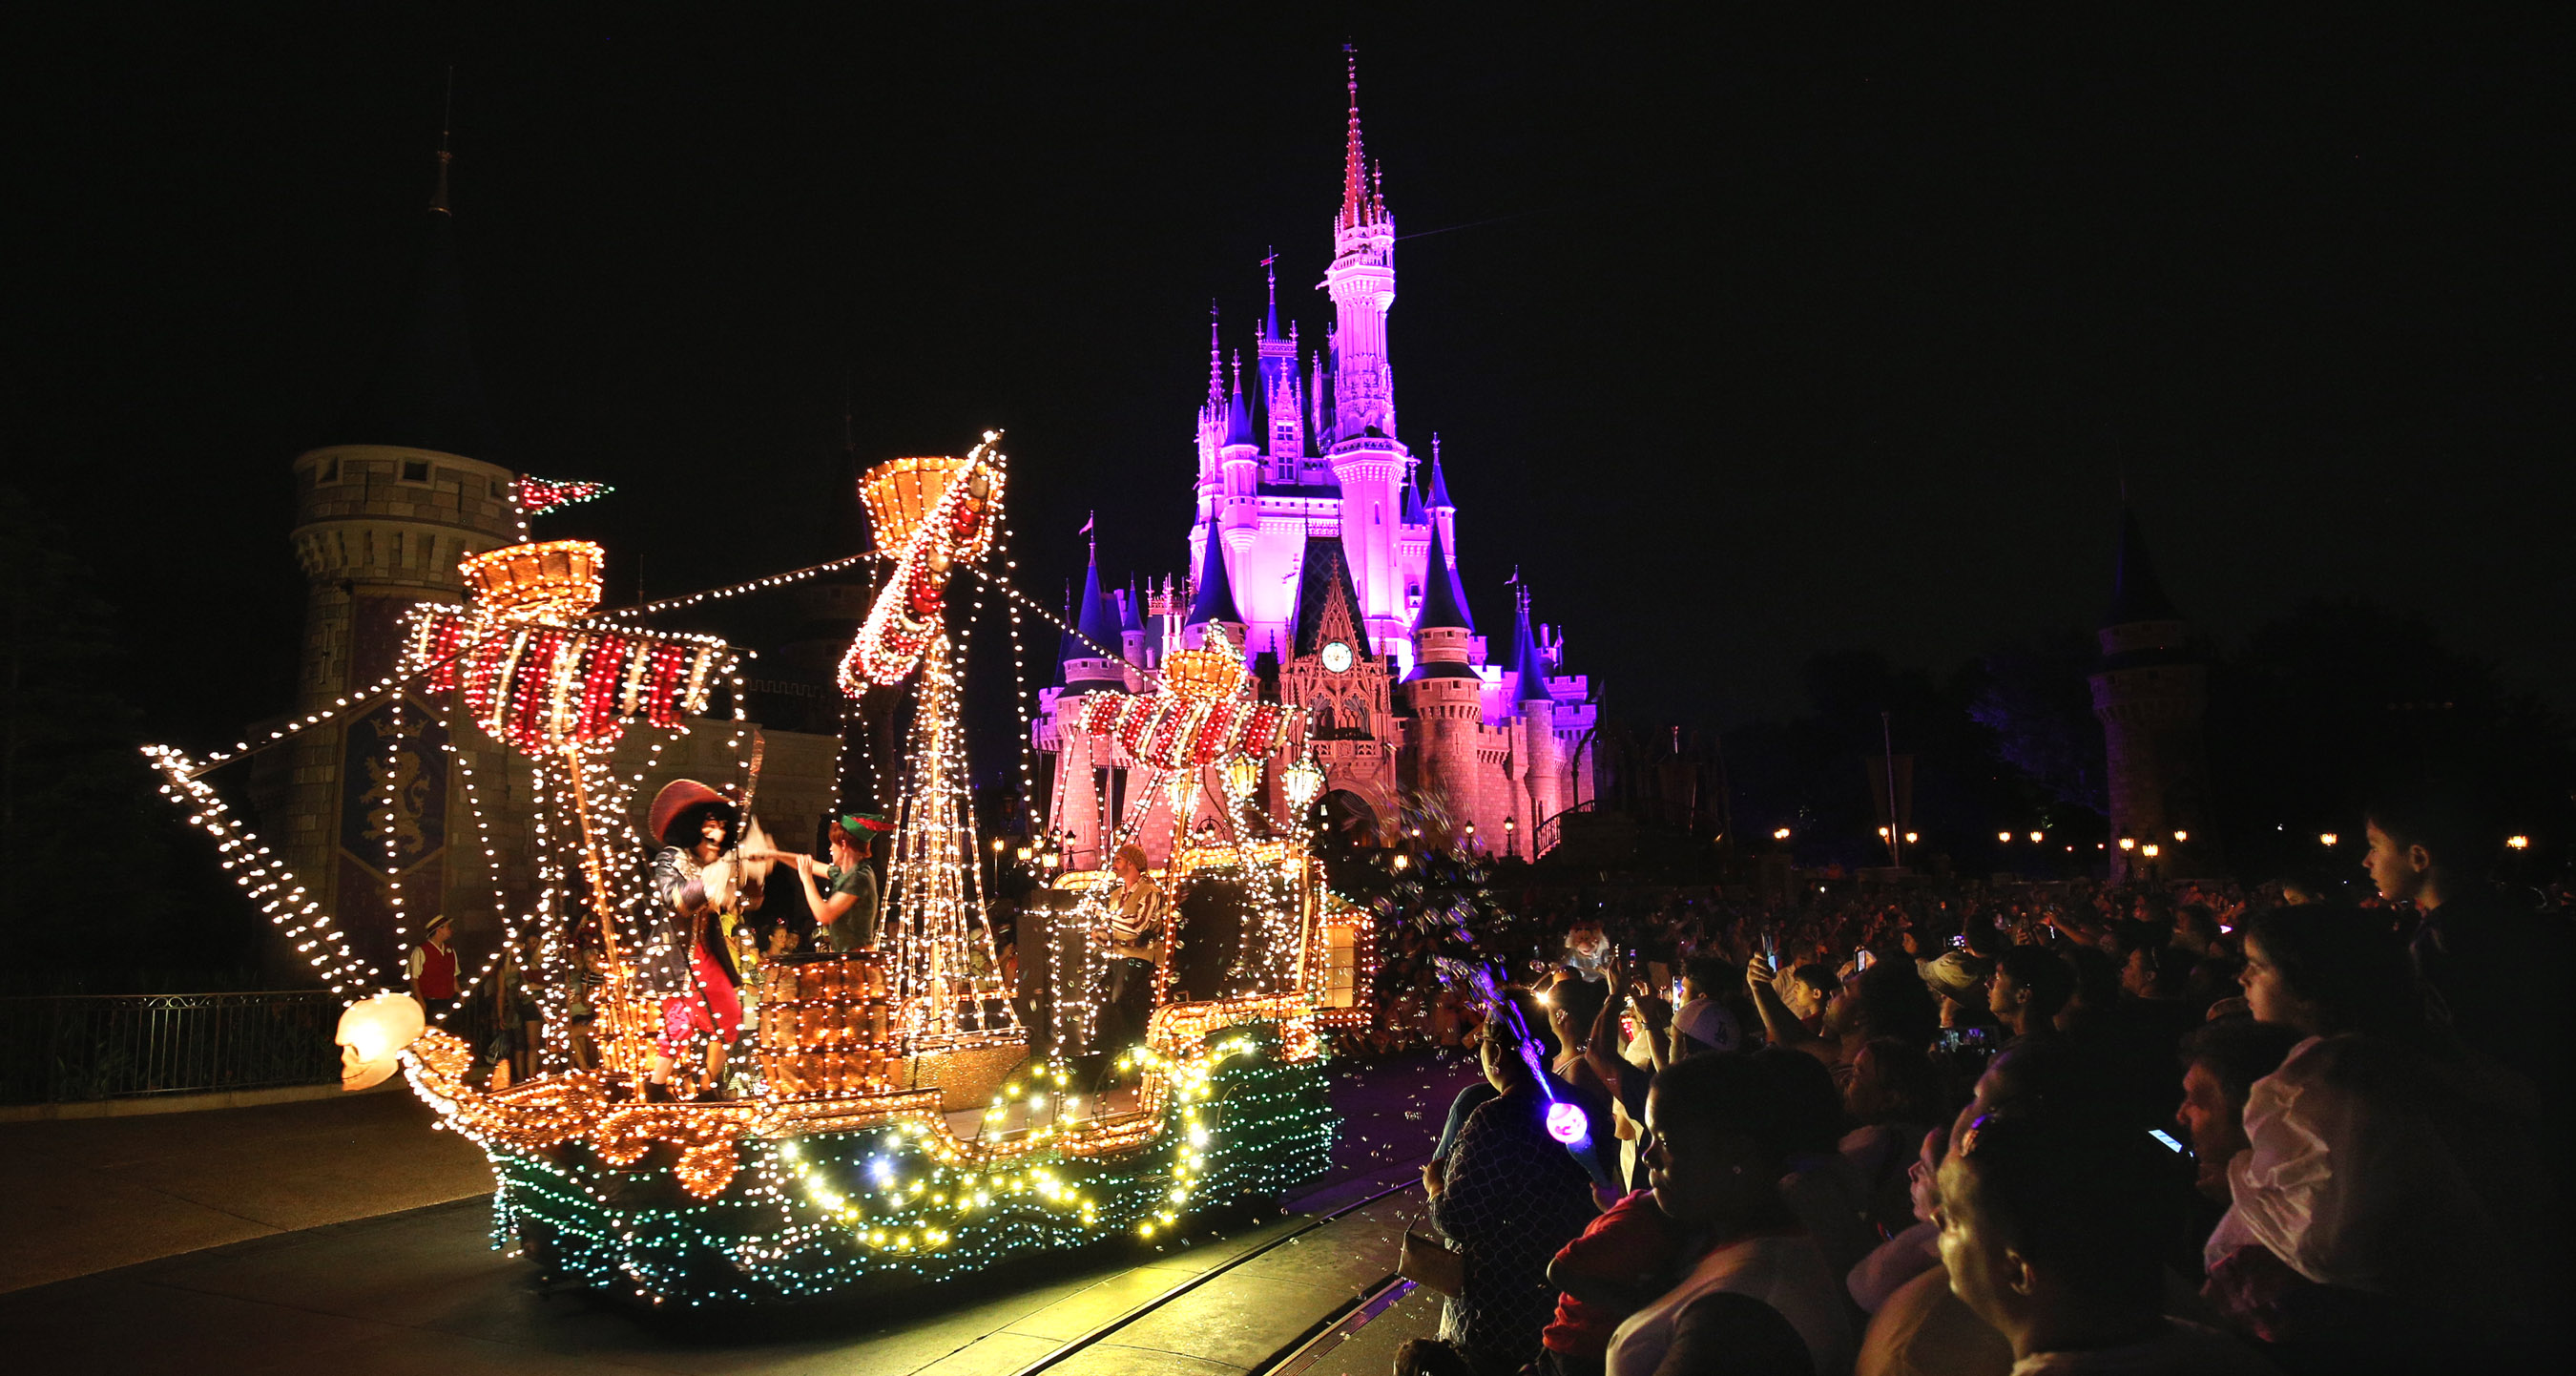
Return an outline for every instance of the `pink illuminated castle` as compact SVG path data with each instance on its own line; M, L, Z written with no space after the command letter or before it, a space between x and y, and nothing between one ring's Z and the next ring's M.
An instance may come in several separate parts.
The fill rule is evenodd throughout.
M1287 749L1264 770L1263 803L1284 816L1279 771L1311 749L1333 821L1359 835L1388 841L1408 794L1439 805L1456 844L1532 859L1552 844L1555 818L1593 798L1593 705L1584 676L1562 674L1563 640L1530 621L1527 589L1514 580L1513 624L1502 638L1480 634L1456 567L1456 516L1434 436L1428 475L1398 430L1386 322L1395 297L1394 226L1377 172L1365 160L1353 71L1342 205L1333 222L1334 257L1322 280L1335 316L1320 349L1280 326L1274 269L1249 375L1211 326L1210 375L1196 430L1196 517L1188 537L1190 580L1104 590L1095 555L1060 650L1060 684L1043 692L1036 744L1052 758L1045 818L1076 870L1105 865L1110 838L1128 831L1160 862L1173 834L1172 800L1109 739L1080 729L1080 698L1095 691L1144 692L1162 656L1221 634L1242 650L1267 696L1294 707ZM1223 795L1212 780L1184 809L1192 831L1223 825Z

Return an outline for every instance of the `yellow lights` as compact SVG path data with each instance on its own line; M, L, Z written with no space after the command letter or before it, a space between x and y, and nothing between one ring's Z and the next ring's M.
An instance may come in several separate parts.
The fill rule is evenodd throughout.
M1008 844L1004 837L997 836L992 839L991 847L994 854L998 856L1004 853Z
M2527 835L2515 834L2506 839L2505 844L2508 848L2517 851L2529 850L2532 841Z
M1321 794L1325 780L1324 772L1315 765L1310 750L1281 772L1281 784L1292 812L1301 817L1308 806Z
M2029 833L2029 841L2034 844L2038 844L2042 842L2044 838L2044 832L2035 830Z
M869 516L872 531L881 549L895 550L909 543L919 528L944 499L961 473L976 460L951 456L900 457L873 467L860 479L859 496Z
M1221 635L1212 640L1226 649L1187 649L1174 652L1163 662L1163 684L1170 692L1184 699L1209 701L1236 696L1246 677L1239 655L1231 653L1232 642Z
M2178 829L2173 832L2173 840L2178 843L2187 843L2189 839L2188 830Z
M2152 859L2157 857L2160 853L2160 848L2157 844L2149 843L2142 848L2141 853L2145 858Z
M1262 769L1262 761L1249 755L1234 755L1226 760L1222 768L1226 788L1230 796L1240 804L1250 799L1259 785Z
M2012 833L2008 831L2000 831L1998 834L1998 842L2008 844L2012 839Z
M1391 863L1393 868L1399 871L1407 868L1409 857L1403 853L1399 852L1393 856Z
M1877 835L1884 840L1889 834L1889 828L1885 826L1881 826L1877 828Z
M508 545L465 558L458 568L475 604L503 621L561 626L587 613L600 602L603 547L587 540L561 540Z
M1785 841L1791 838L1791 830L1784 826L1775 829L1772 834L1773 839L1777 841Z
M2135 851L2137 844L2134 838L2124 836L2118 840L2119 848L2124 851Z
M1904 834L1904 841L1908 844L1916 844L1919 838L1917 832L1909 831Z
M2320 833L2319 840L2321 845L2328 847L2335 847L2339 842L2339 834L2331 832Z

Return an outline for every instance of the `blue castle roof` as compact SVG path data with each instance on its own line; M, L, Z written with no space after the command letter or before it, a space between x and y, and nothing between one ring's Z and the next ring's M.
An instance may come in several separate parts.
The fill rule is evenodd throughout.
M1232 592L1219 530L1210 527L1192 605L1184 625L1197 626L1213 623L1244 624Z
M2123 503L2118 543L2113 602L2102 625L2115 626L2144 622L2181 620L2180 614L2162 586L2133 509Z
M1102 591L1095 551L1087 571L1076 624L1082 638L1071 642L1072 653L1066 658L1100 658L1117 656L1119 620L1115 607Z
M1549 700L1551 696L1547 686L1547 668L1532 631L1525 601L1517 613L1516 640L1513 667L1516 677L1517 700L1523 702Z
M1448 560L1443 536L1435 523L1426 564L1423 600L1416 624L1416 632L1426 629L1458 629L1472 633L1475 628L1456 569Z

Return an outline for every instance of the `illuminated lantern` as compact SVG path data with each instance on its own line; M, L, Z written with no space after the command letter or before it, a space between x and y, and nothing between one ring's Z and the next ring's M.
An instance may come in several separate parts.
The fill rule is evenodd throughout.
M561 540L508 545L465 558L458 569L476 605L502 621L561 626L593 610L601 598L604 549L591 541Z
M854 697L870 686L891 686L907 676L942 629L946 581L956 565L979 560L993 547L1005 477L993 445L999 434L988 431L983 442L963 458L940 456L898 458L872 468L860 481L860 498L868 510L879 553L895 561L895 568L840 665L838 681Z
M382 1084L399 1068L400 1054L422 1035L426 1025L424 1007L409 994L386 992L346 1007L339 1021L335 1040L341 1048L343 1091L360 1091Z
M1194 772L1177 772L1170 776L1166 783L1167 796L1175 829L1186 825L1193 811L1199 782Z
M1325 779L1323 771L1314 764L1309 751L1281 773L1281 783L1292 810L1302 815L1305 810L1321 793Z
M1227 792L1239 807L1246 802L1259 786L1262 767L1258 759L1248 755L1236 755L1226 761L1222 773Z

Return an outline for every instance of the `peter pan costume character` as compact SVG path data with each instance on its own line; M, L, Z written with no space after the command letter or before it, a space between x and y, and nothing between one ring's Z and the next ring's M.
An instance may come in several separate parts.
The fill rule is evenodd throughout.
M868 862L876 836L893 832L894 822L878 813L845 814L828 826L832 863L827 867L803 855L782 855L777 858L793 863L802 882L806 900L818 926L816 944L841 953L875 949L881 905L876 877Z
M695 1038L706 1038L706 1085L722 1085L726 1046L740 1033L741 1013L729 940L732 887L728 866L717 872L712 893L709 873L737 842L739 809L707 785L682 778L662 788L651 805L648 824L661 847L651 860L651 889L656 899L646 913L635 974L640 992L659 1006L660 1028L645 1098L668 1099L672 1070Z

